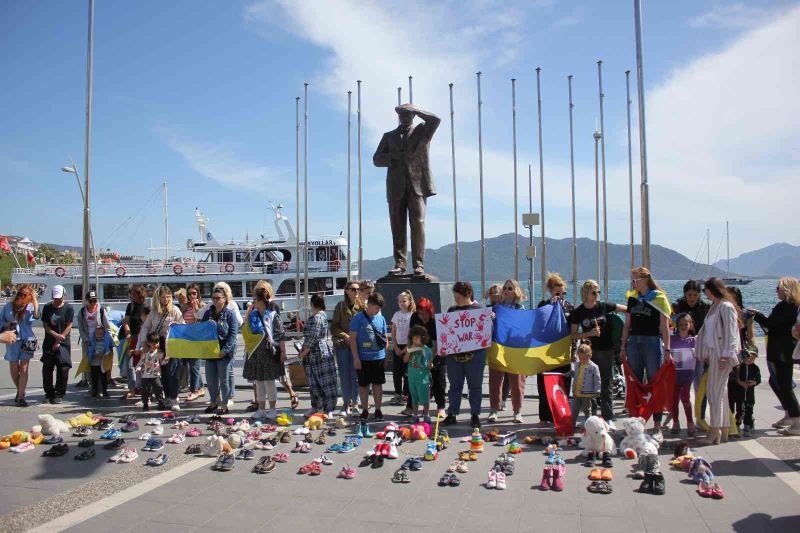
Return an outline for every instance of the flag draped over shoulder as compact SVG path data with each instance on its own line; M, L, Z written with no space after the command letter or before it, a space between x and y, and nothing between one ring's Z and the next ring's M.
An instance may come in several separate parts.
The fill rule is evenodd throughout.
M630 416L639 416L647 420L654 413L659 413L670 407L671 397L673 393L675 380L675 363L671 362L664 364L647 384L642 384L637 378L628 363L623 361L624 371L627 385L625 406Z
M265 332L264 331L258 332L254 332L252 328L249 320L245 320L241 329L241 333L245 344L245 351L248 358L266 337Z
M169 329L166 344L168 358L187 358L210 359L219 358L220 353L216 322L209 321L190 324L172 324Z
M496 317L493 335L493 343L488 352L490 368L516 374L533 375L568 364L570 360L570 332L563 309L560 304L549 304L534 310L517 310L502 306L493 307Z
M666 293L657 289L653 289L643 296L640 296L637 291L631 290L626 293L626 298L634 298L641 299L653 307L660 313L668 318L671 318L672 310Z

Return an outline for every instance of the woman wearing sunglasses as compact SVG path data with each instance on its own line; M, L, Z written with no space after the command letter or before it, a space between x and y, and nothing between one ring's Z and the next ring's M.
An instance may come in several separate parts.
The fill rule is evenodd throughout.
M561 305L568 320L574 307L570 302L566 301L567 293L566 284L561 276L557 273L552 272L547 275L546 287L550 295L550 299L544 299L538 303L537 308L545 305L557 303ZM552 426L553 422L552 413L548 404L543 372L537 375L537 387L539 402L539 412L540 426ZM568 377L572 366L568 364L551 370L551 372L556 372L566 374L565 381L565 391L571 391L571 378Z
M521 411L523 401L526 375L514 374L489 367L489 389L490 413L486 421L493 424L497 419L497 413L501 406L504 384L508 384L513 410L513 422L519 424L523 423ZM525 299L525 295L518 282L512 279L507 279L500 287L501 291L499 301L495 304L513 309L523 309L522 303Z
M784 411L784 417L772 425L780 430L781 434L800 436L800 407L794 392L792 376L794 365L797 361L793 360L793 352L797 342L793 336L793 329L796 335L800 330L796 325L800 317L800 281L791 277L783 277L778 282L776 291L779 301L768 317L754 309L747 310L753 313L754 319L770 337L767 346L767 361L770 374L769 384L779 400Z
M611 302L604 302L600 300L600 291L598 283L593 280L587 280L582 286L580 291L582 303L571 312L569 319L573 340L590 341L592 348L592 361L597 364L600 370L601 382L601 389L599 401L601 416L613 427L614 412L613 414L611 389L615 356L612 335L612 330L609 315L616 312L627 312L627 307Z
M665 294L656 281L649 270L639 266L631 271L631 290L628 294L626 318L622 336L620 355L623 360L627 361L638 381L645 383L645 373L648 380L652 380L665 362L671 361L669 318L671 314L671 307ZM662 412L655 412L653 416L655 427L660 432L662 417Z

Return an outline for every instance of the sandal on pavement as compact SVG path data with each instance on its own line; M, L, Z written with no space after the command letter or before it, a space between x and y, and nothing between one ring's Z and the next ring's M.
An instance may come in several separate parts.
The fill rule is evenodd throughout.
M600 471L601 478L600 479L604 481L612 481L613 479L613 474L611 470L606 468Z
M280 453L277 453L273 456L273 460L278 463L285 463L289 461L289 455L283 452L278 452Z
M201 453L202 449L200 444L192 444L187 447L185 454L195 455Z
M450 483L451 476L453 476L453 474L447 473L445 473L440 479L438 483L440 487L441 486L444 487L444 486L448 486Z
M340 477L346 479L354 479L356 476L356 470L347 465L341 469L338 475L338 477Z

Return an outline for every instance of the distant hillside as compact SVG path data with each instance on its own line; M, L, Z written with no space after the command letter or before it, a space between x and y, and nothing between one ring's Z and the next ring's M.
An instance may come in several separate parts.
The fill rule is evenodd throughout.
M651 263L654 274L660 279L675 279L702 278L709 275L709 267L694 262L677 252L654 244L651 248ZM513 276L513 257L514 243L513 234L509 233L486 240L486 260L487 280L505 279ZM547 270L559 272L567 279L571 272L572 240L568 239L546 239L547 257ZM426 249L426 270L444 280L454 279L453 265L454 245L450 244L434 250ZM480 280L480 241L459 243L460 279ZM577 241L578 279L597 278L596 241L580 237ZM629 246L608 243L609 279L626 279L629 275ZM372 280L381 277L394 265L391 256L373 260L364 260L365 275ZM520 235L520 278L527 279L528 264L525 254L529 237ZM539 239L534 239L538 255L534 263L536 279L540 279L541 248ZM711 268L711 275L723 275L722 271L717 268ZM635 246L636 259L641 259L641 249Z
M83 250L82 246L61 245L57 244L47 243L38 243L39 245L43 244L48 246L54 249L59 252L65 252L69 251L74 252L81 253Z
M788 276L800 277L800 246L795 246L785 243L776 243L763 248L742 254L730 260L731 270L751 276L773 277ZM714 264L719 268L726 269L726 260L721 260Z

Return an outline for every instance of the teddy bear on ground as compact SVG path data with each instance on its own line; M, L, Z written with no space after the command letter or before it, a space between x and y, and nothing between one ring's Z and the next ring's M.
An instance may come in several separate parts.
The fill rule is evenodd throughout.
M692 460L688 473L688 476L698 483L703 483L707 484L714 480L714 475L710 465L703 457L697 457Z
M322 417L316 414L310 417L304 424L305 427L312 430L318 430L324 425L325 421Z
M581 440L579 446L583 450L582 454L586 456L585 466L593 466L595 458L601 458L603 468L612 468L612 464L611 455L616 453L617 449L613 439L610 434L610 429L608 423L598 416L590 416L585 422L583 427Z
M657 455L662 441L645 432L645 420L640 417L633 417L622 420L622 426L626 434L618 447L622 450L626 457L635 458L641 455Z
M203 446L203 453L208 456L212 457L216 457L223 452L224 448L227 443L225 437L214 435L207 437L205 442Z
M42 414L38 416L39 425L41 426L41 433L48 436L58 436L62 432L69 432L70 428L69 424L56 418L50 414Z

